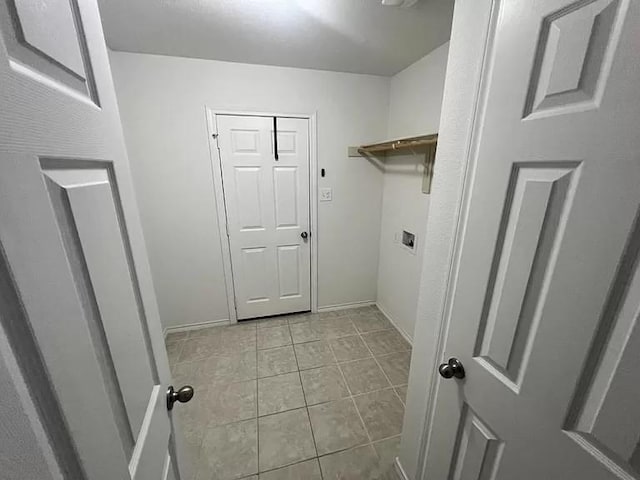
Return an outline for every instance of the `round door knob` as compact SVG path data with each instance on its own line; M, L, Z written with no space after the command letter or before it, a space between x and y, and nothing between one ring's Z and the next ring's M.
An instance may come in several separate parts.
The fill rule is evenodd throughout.
M182 387L176 391L173 386L169 386L167 393L167 409L172 411L175 402L186 403L192 399L194 395L194 390L192 386L187 385Z
M465 377L465 372L464 368L462 364L458 359L454 358L450 358L447 363L441 364L438 368L439 373L443 378L448 379L455 377L456 378L461 379Z
M303 231L300 235L301 235L301 236L305 241L308 237L308 233Z

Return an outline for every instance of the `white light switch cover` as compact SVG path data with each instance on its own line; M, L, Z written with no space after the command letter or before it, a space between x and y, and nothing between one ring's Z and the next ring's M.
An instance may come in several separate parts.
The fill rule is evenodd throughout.
M320 191L320 201L323 202L332 201L332 188L321 188Z

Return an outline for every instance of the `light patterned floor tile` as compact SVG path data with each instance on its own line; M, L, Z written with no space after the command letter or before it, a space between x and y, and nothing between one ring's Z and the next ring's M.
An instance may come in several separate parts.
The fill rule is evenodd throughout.
M381 369L373 358L344 363L339 365L344 374L347 384L352 394L354 395L381 389L390 386L389 382Z
M259 350L257 354L258 372L259 379L260 378L277 375L297 371L297 363L295 357L294 351L292 346L286 346L265 350Z
M404 406L396 394L393 389L385 389L354 397L355 403L371 439L378 440L401 434L404 413Z
M259 418L259 468L262 472L297 463L317 456L306 407L297 410L293 410Z
M298 344L294 345L294 347L298 364L300 370L305 370L318 367L335 364L336 361L327 341L322 340Z
M319 456L355 446L368 442L368 437L351 398L340 400L308 407L315 440Z
M258 412L260 416L268 415L298 408L305 406L305 399L298 372L291 373L258 379Z
M317 457L313 459L309 460L286 467L259 474L260 480L322 480L322 477Z
M307 405L312 405L338 399L343 398L349 395L349 391L346 386L339 368L335 365L322 367L315 369L301 371L300 374L306 399Z

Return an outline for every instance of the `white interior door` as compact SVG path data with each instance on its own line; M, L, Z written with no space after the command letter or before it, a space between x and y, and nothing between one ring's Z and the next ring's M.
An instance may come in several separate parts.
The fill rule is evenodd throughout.
M450 302L443 360L456 356L467 370L465 379L439 379L424 478L466 480L486 479L507 480L591 480L640 478L640 386L638 369L640 357L640 224L638 220L640 198L640 3L636 0L510 0L495 3L477 124L475 158L468 179L456 268L449 291Z
M51 478L155 480L174 477L170 418L165 400L169 379L168 364L124 144L98 9L95 1L55 0L0 0L0 246L0 316L5 360L14 357L35 403L39 420L56 455L49 472ZM24 472L16 478L38 478Z
M310 260L309 199L309 128L307 119L277 117L277 159L274 144L274 117L217 115L216 119L233 275L238 320L242 319L310 310Z

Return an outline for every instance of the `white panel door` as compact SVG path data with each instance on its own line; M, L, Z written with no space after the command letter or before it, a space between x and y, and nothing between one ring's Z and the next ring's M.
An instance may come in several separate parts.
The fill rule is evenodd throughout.
M511 0L495 2L477 128L477 149L467 185L467 203L462 214L457 262L450 287L443 361L456 356L466 369L466 378L439 379L424 478L466 480L595 480L640 478L640 216L640 2L636 0Z
M238 319L243 319L309 310L310 306L309 158L309 142L308 119L277 117L277 159L274 147L274 117L239 116L217 115L216 119L232 265L237 314Z
M167 466L177 463L173 455L172 425L166 402L166 392L170 379L157 308L123 140L113 85L96 2L68 0L0 0L0 278L0 327L32 395L47 436L56 451L56 461L50 465L52 478L157 480L172 474Z

